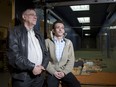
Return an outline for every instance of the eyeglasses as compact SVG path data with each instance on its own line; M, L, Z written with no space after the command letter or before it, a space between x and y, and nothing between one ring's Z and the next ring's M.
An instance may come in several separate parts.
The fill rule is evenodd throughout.
M32 16L36 16L37 18L37 15L35 14L26 14L24 15Z

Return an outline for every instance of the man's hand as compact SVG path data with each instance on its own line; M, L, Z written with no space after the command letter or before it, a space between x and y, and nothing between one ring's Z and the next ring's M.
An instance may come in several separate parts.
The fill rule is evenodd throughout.
M44 70L46 69L42 66L40 65L36 65L42 69L40 70Z
M45 70L43 66L39 65L38 65L34 67L33 71L32 71L34 75L36 75L41 74L42 70Z
M56 78L60 79L64 77L66 75L62 72L55 72L54 74Z

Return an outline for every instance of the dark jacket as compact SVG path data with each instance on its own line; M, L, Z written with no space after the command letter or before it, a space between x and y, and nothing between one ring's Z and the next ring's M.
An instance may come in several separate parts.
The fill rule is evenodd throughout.
M28 58L28 35L27 35L28 33L25 27L23 26L25 25L21 25L14 28L14 29L9 31L8 44L9 44L8 47L8 58L9 64L12 68L12 77L16 79L24 80L27 74L32 73L33 67L34 69L35 64L29 61ZM47 67L49 60L49 55L46 49L44 39L40 34L38 30L34 29L35 35L37 38L39 40L43 55L42 67L43 66L45 68Z

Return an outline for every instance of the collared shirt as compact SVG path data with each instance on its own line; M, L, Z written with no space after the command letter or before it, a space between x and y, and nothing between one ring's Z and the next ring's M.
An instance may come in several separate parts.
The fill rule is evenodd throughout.
M63 51L65 44L65 43L64 39L63 39L59 41L58 41L56 37L54 36L55 49L56 57L59 62L62 56Z
M28 59L32 62L36 64L34 65L41 65L42 61L42 52L39 41L35 36L35 34L33 30L33 29L29 30L28 31Z

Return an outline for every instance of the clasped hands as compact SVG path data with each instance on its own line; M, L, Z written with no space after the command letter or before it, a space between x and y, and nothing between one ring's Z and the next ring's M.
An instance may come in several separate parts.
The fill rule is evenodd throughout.
M61 72L57 71L54 73L54 74L57 79L60 79L64 77L65 75L65 73L60 71Z
M40 65L37 65L37 67L36 65L32 71L34 75L38 75L41 74L42 71L46 69L42 66Z

